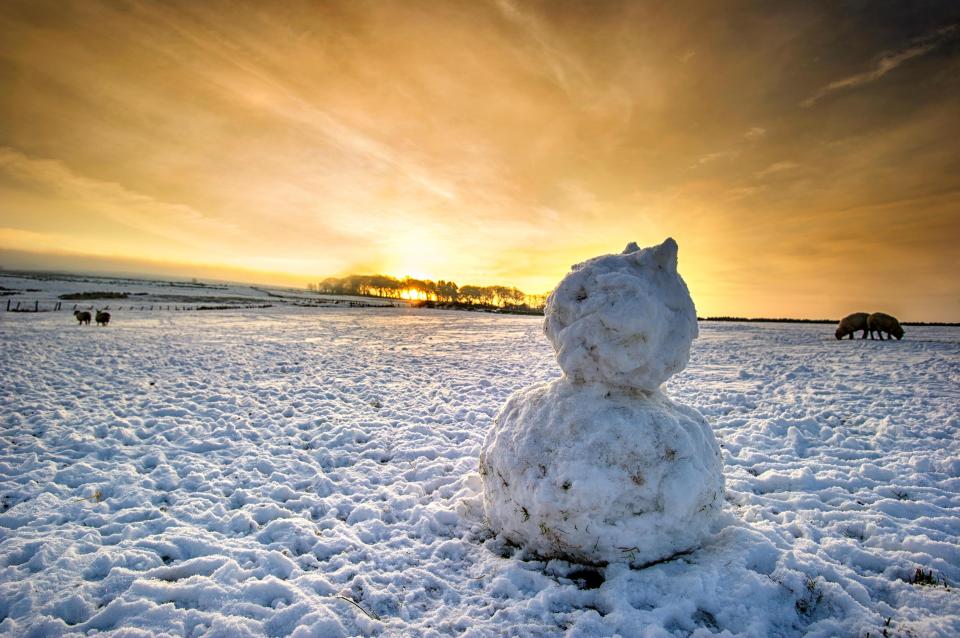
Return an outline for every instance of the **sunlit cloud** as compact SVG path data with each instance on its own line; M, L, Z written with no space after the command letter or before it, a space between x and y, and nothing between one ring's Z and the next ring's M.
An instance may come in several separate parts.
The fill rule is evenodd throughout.
M96 213L114 223L200 249L210 249L209 238L213 233L229 236L237 231L229 222L208 220L203 214L187 206L157 200L147 195L132 191L119 184L88 178L71 170L60 161L30 157L13 149L0 147L0 173L24 183L30 188L54 193L73 203L78 208L92 207Z
M765 177L773 174L791 170L799 167L799 164L791 161L778 161L755 173L755 177Z
M737 156L737 151L715 151L717 152L708 153L699 157L689 168L695 168L721 160Z
M569 54L564 52L536 15L520 8L510 0L496 0L495 5L506 19L520 28L536 46L538 56L542 61L544 66L556 82L569 95L575 91L574 83L588 83L587 73L581 65Z

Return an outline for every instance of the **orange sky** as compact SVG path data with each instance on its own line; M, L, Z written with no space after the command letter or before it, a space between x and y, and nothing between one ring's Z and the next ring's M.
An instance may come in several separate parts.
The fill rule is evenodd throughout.
M255 2L123 2L12 0L0 4L0 262L5 267L50 267L201 276L302 285L329 275L382 272L478 284L507 284L535 293L549 290L573 262L673 235L680 244L681 269L702 315L837 317L855 310L885 310L909 320L960 320L960 278L956 274L960 217L960 3L594 2L445 1Z

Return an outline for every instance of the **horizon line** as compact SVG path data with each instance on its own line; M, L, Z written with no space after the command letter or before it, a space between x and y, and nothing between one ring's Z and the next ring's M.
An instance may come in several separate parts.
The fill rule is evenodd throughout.
M166 275L138 275L134 273L116 273L108 274L104 271L99 272L34 269L11 269L0 267L0 277L17 273L30 274L81 276L105 279L113 278L147 282L161 282ZM697 315L697 321L721 322L792 323L837 324L841 319L794 317L755 317L728 315L717 315L703 316ZM311 292L305 285L300 288L282 285L222 279L169 275L170 279L179 281L216 284L231 284L251 287L255 285L270 287L277 289L290 289L317 295L333 295L334 293ZM960 327L960 321L939 321L905 320L899 322L903 325L946 327ZM376 295L339 295L361 297L382 298ZM356 276L375 276L373 275L352 275Z

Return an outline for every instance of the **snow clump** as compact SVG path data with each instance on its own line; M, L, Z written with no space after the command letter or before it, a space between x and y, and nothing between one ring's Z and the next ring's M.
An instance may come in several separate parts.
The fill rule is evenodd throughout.
M620 255L601 256L575 266L547 300L545 328L565 377L519 390L508 399L487 436L480 456L485 511L492 529L540 556L591 564L625 562L639 567L698 547L722 510L724 486L719 446L709 425L697 410L674 403L659 390L661 383L686 366L692 339L697 336L696 312L688 291L677 271L677 244L669 238L663 244L641 250L633 243Z

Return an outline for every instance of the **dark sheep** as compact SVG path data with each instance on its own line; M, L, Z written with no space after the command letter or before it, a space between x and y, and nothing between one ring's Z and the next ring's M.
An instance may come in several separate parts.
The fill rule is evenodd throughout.
M78 321L78 325L82 325L85 324L89 325L91 320L91 313L86 311L81 311L77 310L73 312L75 317Z
M103 311L98 310L96 313L96 323L101 326L105 326L109 323L110 319L110 313Z
M889 338L895 337L897 340L901 340L904 335L904 331L899 322L895 317L884 313L872 313L867 320L867 329L870 334L870 338L874 339L874 331L878 334L880 340L884 340L883 333L886 332Z
M839 323L835 333L836 339L839 340L848 335L852 340L856 331L863 330L861 339L866 339L868 330L867 327L868 313L862 312L857 312L844 317Z

